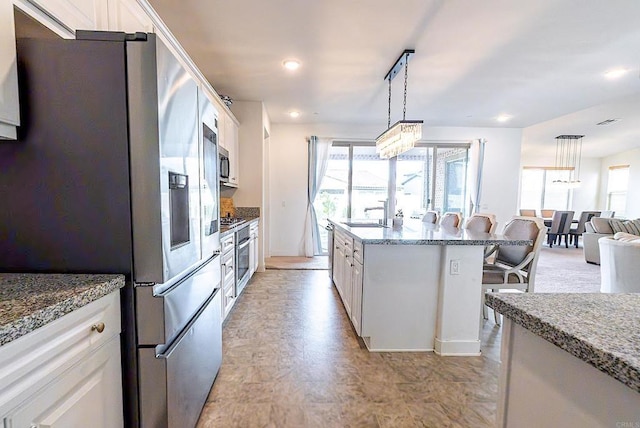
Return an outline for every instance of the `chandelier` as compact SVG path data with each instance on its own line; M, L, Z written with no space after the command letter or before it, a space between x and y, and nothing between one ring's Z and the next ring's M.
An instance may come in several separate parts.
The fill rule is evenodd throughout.
M582 139L585 135L560 135L556 137L556 147L555 170L569 170L568 179L557 179L552 182L555 184L565 186L569 188L574 188L579 187L581 183L579 178L580 172L582 145Z
M410 56L414 54L416 50L405 50L389 71L385 77L389 84L388 109L388 119L387 128L376 140L376 151L382 159L389 159L407 151L414 147L415 143L422 137L422 127L423 121L419 120L406 120L406 103L407 91L408 63ZM404 66L404 82L403 115L402 119L391 126L391 95L392 91L391 83L393 79Z

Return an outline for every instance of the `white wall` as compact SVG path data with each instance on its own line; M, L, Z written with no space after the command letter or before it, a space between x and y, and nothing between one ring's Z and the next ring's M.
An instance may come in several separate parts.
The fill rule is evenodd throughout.
M605 205L600 203L600 179L602 158L582 158L580 170L580 176L581 184L579 188L574 189L570 209L576 212L575 216L578 217L581 211L601 210L605 210ZM522 167L551 167L555 166L555 156L540 156L523 154L521 161ZM518 194L518 205L520 196Z
M340 140L365 140L372 141L381 131L379 126L333 124L273 124L271 130L269 162L270 174L270 192L269 205L272 212L269 226L271 239L269 253L273 256L298 256L303 254L301 245L306 207L307 191L307 138L312 135ZM502 228L508 219L516 213L517 205L522 130L509 128L484 128L424 127L423 134L425 141L448 141L457 142L483 138L487 140L481 202L480 210L495 213L499 222L498 231Z
M610 166L623 165L629 165L629 181L626 210L624 217L631 219L640 218L640 149L635 149L614 155L602 158L601 171L601 191L599 197L599 203L602 207L606 206L608 175L608 170Z
M268 166L265 161L268 157L268 147L265 147L265 131L270 130L270 122L263 103L259 101L235 101L231 109L239 122L239 187L233 190L228 189L223 192L223 196L233 196L234 206L247 207L259 207L261 216L259 231L259 263L258 270L264 271L264 258L268 256L266 251L269 235L265 233L269 222L270 212L265 204L264 195L268 193Z

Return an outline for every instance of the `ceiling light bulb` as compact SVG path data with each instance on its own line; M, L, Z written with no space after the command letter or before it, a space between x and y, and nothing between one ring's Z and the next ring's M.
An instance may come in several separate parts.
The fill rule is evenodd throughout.
M511 119L511 117L510 115L502 114L498 116L497 115L496 120L499 122L505 122Z
M628 70L624 68L616 68L618 69L613 69L608 71L605 73L605 77L609 79L615 79L621 77L626 74L629 70Z
M301 65L299 61L295 60L286 60L283 62L283 66L287 69L292 71L297 70L300 66Z
M291 118L296 118L300 116L300 113L297 111L292 111L288 113Z

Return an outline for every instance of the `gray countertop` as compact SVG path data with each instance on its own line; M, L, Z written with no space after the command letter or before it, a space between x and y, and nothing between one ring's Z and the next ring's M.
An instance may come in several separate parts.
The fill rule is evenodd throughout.
M616 379L636 391L640 393L640 294L555 294L534 293L512 294L487 293L486 298L487 305L519 325Z
M0 274L0 346L8 343L32 331L114 291L124 286L125 281L124 275L93 274Z
M475 232L457 228L446 228L412 219L405 219L403 225L398 227L366 227L348 226L343 222L365 222L361 220L353 220L349 219L339 220L329 220L329 222L366 244L403 245L486 245L497 244L520 245L530 245L532 240L515 240L501 235Z
M243 217L246 221L242 223L236 225L228 226L221 226L220 229L220 237L226 236L227 235L237 230L254 222L259 220L260 216L246 216L244 217Z

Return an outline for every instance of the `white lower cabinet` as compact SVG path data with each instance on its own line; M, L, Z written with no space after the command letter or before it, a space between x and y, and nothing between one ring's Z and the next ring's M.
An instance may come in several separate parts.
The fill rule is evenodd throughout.
M340 232L334 232L333 271L333 276L332 278L340 296L348 316L359 336L361 333L362 307L363 283L363 247L361 242L350 237Z
M251 241L250 246L250 276L252 276L257 270L259 263L259 256L258 235L258 231L259 223L255 222L250 225L250 237Z
M82 360L60 376L51 384L36 393L28 400L5 416L4 421L6 427L54 428L87 427L122 427L120 367L120 344L118 336L113 338L89 357Z
M123 424L121 370L120 343L120 315L119 292L116 291L62 317L26 335L0 347L0 416L5 428L83 427L120 428Z
M235 279L235 238L234 233L230 233L222 238L221 239L221 246L222 252L221 257L222 279L221 277L223 295L222 296L222 309L223 319L226 318L234 304L236 299Z
M354 260L353 264L351 281L352 287L352 292L351 311L350 318L355 330L360 337L361 333L362 305L363 281L363 264L357 260Z

